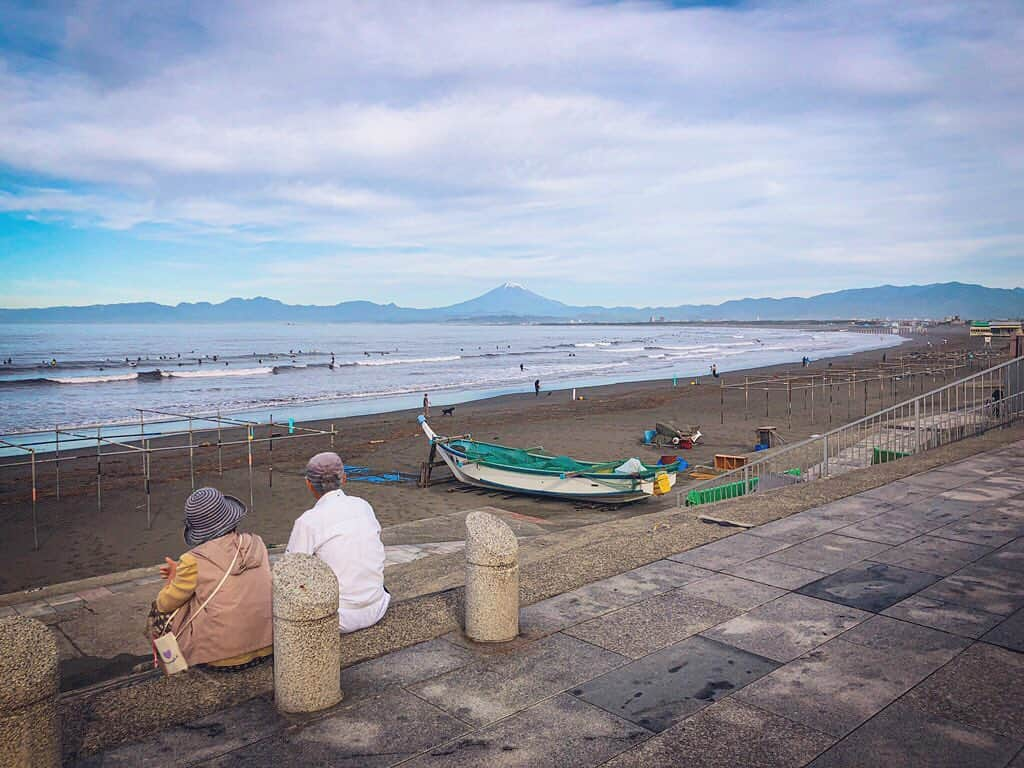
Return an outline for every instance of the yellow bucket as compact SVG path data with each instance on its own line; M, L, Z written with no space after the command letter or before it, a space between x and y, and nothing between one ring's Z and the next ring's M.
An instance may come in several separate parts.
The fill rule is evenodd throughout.
M667 473L660 473L654 477L654 495L662 495L669 492L671 488L670 480Z

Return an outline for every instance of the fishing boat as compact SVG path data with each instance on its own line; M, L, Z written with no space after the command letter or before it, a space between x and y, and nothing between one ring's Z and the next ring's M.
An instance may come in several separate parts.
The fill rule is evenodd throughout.
M675 484L678 463L663 465L647 465L636 459L619 460L600 463L547 454L540 449L520 449L472 440L470 435L447 437L436 434L421 415L418 420L432 447L431 454L438 453L457 480L470 485L510 492L605 503L625 503L668 493Z

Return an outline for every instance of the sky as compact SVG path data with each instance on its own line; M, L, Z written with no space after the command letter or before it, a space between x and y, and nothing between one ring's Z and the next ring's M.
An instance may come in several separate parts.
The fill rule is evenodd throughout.
M755 296L805 296L844 288L957 280L1005 288L1024 285L1024 5L1020 0L774 0L766 2L500 2L294 0L290 2L0 2L0 306L17 307L151 300L166 303L264 295L292 303L330 304L356 298L425 308L464 300L509 280L569 304L670 305Z

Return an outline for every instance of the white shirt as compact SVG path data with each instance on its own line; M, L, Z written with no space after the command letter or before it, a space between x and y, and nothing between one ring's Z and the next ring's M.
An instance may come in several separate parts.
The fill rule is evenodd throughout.
M339 624L342 632L350 632L373 625L383 617L389 605L390 595L382 588L385 553L380 537L381 528L370 504L363 499L347 496L341 489L324 494L315 505L296 519L286 551L316 555L332 568L339 580Z

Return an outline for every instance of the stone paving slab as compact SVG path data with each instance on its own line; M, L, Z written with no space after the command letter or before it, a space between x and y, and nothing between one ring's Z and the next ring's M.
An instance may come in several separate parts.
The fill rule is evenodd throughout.
M742 611L746 611L779 597L786 593L784 589L722 573L703 578L679 588L677 592L709 600Z
M1019 578L1019 574L978 564L972 564L920 592L921 596L960 604L968 607L1003 616L1008 616L1016 610L1024 606L1024 587Z
M477 658L471 651L440 638L432 640L397 651L382 657L357 664L343 669L341 673L341 682L346 702L365 696L373 695L390 686L407 685L422 681L467 665Z
M978 509L978 505L974 503L958 501L939 496L935 496L898 508L900 512L906 515L920 516L921 519L935 523L936 527L964 517Z
M601 580L523 608L520 613L520 636L524 639L534 639L563 629L654 595L694 582L712 575L710 571L670 560L661 560L607 579ZM458 632L448 638L458 642L465 642Z
M213 768L277 768L286 764L335 766L339 768L381 768L394 765L442 741L451 739L468 730L468 726L419 698L402 689L394 689L379 696L348 705L343 704L324 717L219 757L196 764Z
M788 662L869 618L870 614L856 609L797 594L788 594L702 633L704 636L780 662Z
M836 639L808 653L749 686L736 694L741 700L835 737L842 737L879 712L935 668L915 660L912 652L896 653Z
M464 721L476 726L485 725L514 713L540 699L559 692L624 664L628 661L625 657L562 634L555 634L543 638L523 647L514 654L484 658L464 667L409 687L415 694Z
M871 560L943 576L950 575L956 571L992 551L988 546L959 541L928 535L924 535L872 556Z
M940 577L930 574L881 563L864 562L839 571L799 589L797 593L841 604L866 611L879 612L934 583Z
M876 615L839 636L841 640L885 652L891 652L897 656L913 654L914 658L909 661L911 665L922 665L925 671L942 666L970 645L970 640L925 627L883 616Z
M196 721L188 725L171 728L156 734L146 742L129 744L75 763L76 768L162 768L179 763L179 755L188 754L190 762L197 763L228 753L283 729L288 723L278 713L272 702L261 697L238 706Z
M934 470L904 478L903 482L910 486L928 490L936 489L941 490L950 490L969 483L973 478L962 472L952 471L948 470Z
M851 496L846 498L805 511L799 514L807 518L826 520L841 523L852 524L895 508L890 504L873 499L859 496Z
M663 731L675 722L703 708L758 679L778 666L777 662L701 636L694 636L583 684L570 691L573 695L655 732Z
M771 560L793 566L815 570L824 573L832 573L887 549L887 545L849 537L834 533L828 533L793 546L769 556Z
M1024 609L1016 612L982 637L983 641L1019 652L1024 653Z
M734 617L739 611L715 602L674 590L563 630L567 634L631 658L640 658Z
M451 766L455 768L490 768L494 766L527 766L539 768L573 766L584 768L601 764L611 757L651 736L650 732L612 714L565 694L560 694L499 722L431 750L403 765L409 768L428 768L434 766Z
M736 567L727 568L724 572L744 579L758 582L785 590L792 590L822 578L822 572L774 561L770 558L761 558Z
M980 729L1018 739L1024 734L1024 655L982 643L975 643L907 695L907 701L923 711L952 719Z
M979 638L988 631L999 624L1005 617L956 602L950 602L918 594L908 598L885 610L884 615L900 619L969 638Z
M639 746L627 751L605 764L604 768L648 768L652 766L685 766L689 768L800 768L834 741L831 737L732 698L727 698L717 702Z
M857 494L858 497L886 502L894 506L904 506L927 499L936 494L934 490L910 483L905 480L900 480Z
M806 541L830 532L849 524L845 518L835 519L814 516L805 511L748 530L749 535L757 537L767 538L793 545Z
M932 531L932 535L945 538L993 547L999 547L1011 542L1021 534L1018 526L985 519L968 519L956 521Z
M893 704L841 742L812 762L810 768L991 768L1005 765L1024 743L974 728L952 720L923 712L901 700Z
M902 510L892 510L844 527L836 531L840 535L893 545L898 545L915 538L921 534L938 527L942 523L927 521L922 518L902 513Z
M720 570L728 566L738 565L785 548L788 544L747 533L738 533L669 558L671 560L711 570Z

